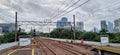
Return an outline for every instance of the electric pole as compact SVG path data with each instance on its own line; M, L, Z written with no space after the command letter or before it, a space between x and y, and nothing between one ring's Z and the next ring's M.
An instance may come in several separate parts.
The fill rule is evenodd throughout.
M17 22L17 12L15 12L15 43L17 40L17 25L18 27Z
M73 38L73 34L72 25L72 21L70 27L71 25L71 34L70 32L71 36L71 42Z
M75 41L75 15L73 15L73 18L74 28L73 32L74 38L73 40Z
M50 26L49 28L49 39L50 37Z

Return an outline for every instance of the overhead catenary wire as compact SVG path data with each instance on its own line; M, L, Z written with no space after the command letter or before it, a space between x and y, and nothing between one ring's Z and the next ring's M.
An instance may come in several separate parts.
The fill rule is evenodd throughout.
M79 2L81 1L79 0L77 1L70 6L63 10L65 11L69 9L75 5Z
M64 10L68 7L70 7L68 6L72 4L71 3L75 0L69 0L71 1L67 4L65 4L67 5L63 7L63 11ZM61 7L61 9L62 9L62 8ZM60 10L59 11L60 13Z
M68 10L75 5L81 1L79 0L78 0L70 6L68 7L64 10L62 11L67 11ZM59 14L53 17L53 18L57 17Z
M63 6L67 0L63 0L65 1L61 4L60 8L57 8L59 9L57 10L62 9Z
M53 17L57 12L58 11L59 13L59 9L62 8L62 7L65 3L67 0L64 0L61 4L61 6L55 11L51 17Z
M71 12L85 4L89 2L91 0L88 0L86 1L78 6L79 7L76 7L69 11L61 15L57 16L57 18L58 18L66 14ZM54 19L54 18L53 17L53 19Z
M120 2L114 2L116 3L111 4L113 5L108 5L104 7L100 8L97 9L93 11L93 13L98 11L108 8L106 9L116 6L118 3L120 5L119 3L120 3ZM117 9L114 9L110 11L116 10Z
M108 8L113 7L113 5L119 4L120 2L117 2L111 5L105 6L107 7L100 8L95 10L94 12L101 10Z

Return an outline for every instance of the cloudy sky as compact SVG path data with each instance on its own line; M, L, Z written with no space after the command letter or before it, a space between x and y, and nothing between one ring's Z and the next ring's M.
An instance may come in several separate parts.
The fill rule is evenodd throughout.
M91 0L78 8L70 12L69 12L71 10L77 7L83 3L87 1L88 0L0 0L0 23L7 22L14 22L14 14L17 10L18 14L18 20L21 21L43 21L45 19L51 19L52 21L56 21L61 19L63 17L67 17L69 21L72 21L73 20L72 16L75 15L76 15L76 21L83 21L85 25L85 30L92 30L94 26L95 27L96 27L100 29L100 22L101 20L105 20L113 22L116 19L120 18L120 0ZM68 12L70 13L64 14L66 15L60 16L63 14L67 12ZM72 5L74 6L71 6Z

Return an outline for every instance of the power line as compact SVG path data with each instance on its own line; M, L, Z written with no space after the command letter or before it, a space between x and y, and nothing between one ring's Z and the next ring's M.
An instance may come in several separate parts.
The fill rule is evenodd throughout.
M79 0L77 1L70 6L64 10L64 11L68 10L79 2L81 0ZM57 17L59 14L53 17L53 18Z
M58 17L58 18L68 13L69 13L78 8L90 1L91 0L87 0L87 1L81 4L77 7L76 7L69 11L59 16Z
M65 7L63 7L63 10L67 9L65 7L67 7L68 6L69 7L69 5L71 5L71 3L75 0L72 0ZM65 9L64 9L65 8Z
M53 17L57 12L60 8L58 8L53 14L51 17ZM61 3L61 7L62 7L67 0L65 0Z
M108 8L113 7L112 5L115 5L120 3L120 2L117 2L111 5L105 6L107 7L100 8L95 10L94 12L101 10Z
M60 7L62 8L58 8L58 10L63 8L62 7L65 3L67 0L63 0L65 1L62 3Z
M75 0L72 0L69 2L70 3L63 7L64 8L66 7L69 6L69 4L70 4ZM50 18L52 18L60 14L60 13L53 15L54 16ZM58 12L60 12L60 9L58 9ZM64 10L66 9L62 9ZM57 12L57 11L56 10L56 12Z
M79 2L81 1L79 0L74 3L69 7L64 10L64 11L67 10L78 3Z

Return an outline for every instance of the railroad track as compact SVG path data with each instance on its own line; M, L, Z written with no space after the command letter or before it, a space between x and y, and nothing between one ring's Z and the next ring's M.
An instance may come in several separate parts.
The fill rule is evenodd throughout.
M41 55L43 55L94 55L90 53L90 54L89 53L89 50L86 50L84 46L83 47L77 46L73 44L61 42L60 44L60 42L47 39L41 38L36 38L37 46L38 44L39 49L42 49L42 51L38 51L42 53L42 52L46 53ZM88 51L88 52L87 53L87 51ZM61 53L63 54L60 54Z
M45 44L44 43L41 39L37 39L38 44L40 49L43 49L39 52L44 53L42 52L46 53L41 55L56 55L56 53L51 49L49 48L51 47L49 47Z
M65 42L65 44L60 43L56 43L54 42L52 43L53 45L58 47L62 49L67 51L73 55L86 55L82 53L73 49L72 50L73 46L69 45L68 46ZM51 40L45 39L43 39L49 42L52 42Z
M74 47L78 48L81 47L83 49L88 49L88 47L90 51L92 48L90 50L90 47L89 46L85 46L81 45L83 46L74 44L63 42L62 44L70 47Z
M36 38L34 38L34 42L36 43L36 48L37 48L39 52L38 51L38 55L45 55L46 53L44 49L38 45L40 45L41 44L37 41L40 41ZM42 54L42 50L43 52L44 50L45 54Z
M47 44L51 43L52 46L50 47L52 48L53 45L55 47L52 49L56 50L57 49L58 50L59 48L59 51L62 51L62 54L57 54L60 55L79 55L81 54L77 54L73 52L70 50L68 50L58 47L55 42L47 39L43 39L47 41L46 45ZM58 53L57 50L56 52Z
M61 48L74 54L75 55L86 55L78 51L73 49L72 47L63 45L61 44L57 44L55 45Z

